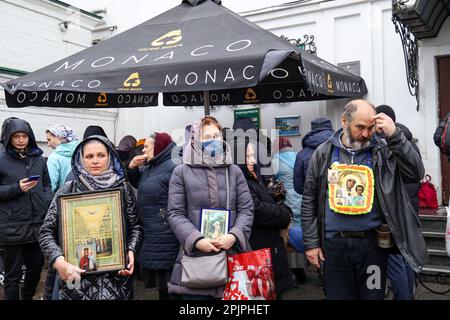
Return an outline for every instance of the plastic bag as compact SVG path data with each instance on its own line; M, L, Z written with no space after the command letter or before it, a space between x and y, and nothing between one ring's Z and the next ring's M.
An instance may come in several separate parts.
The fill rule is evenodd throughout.
M427 174L425 177L424 181L421 182L421 185L418 193L419 203L419 207L422 208L438 209L437 193L435 187L431 182L431 176Z
M228 255L228 271L229 279L224 291L224 295L223 300L275 300L276 296L273 271L272 266L271 252L269 248L266 248L257 250L230 255Z

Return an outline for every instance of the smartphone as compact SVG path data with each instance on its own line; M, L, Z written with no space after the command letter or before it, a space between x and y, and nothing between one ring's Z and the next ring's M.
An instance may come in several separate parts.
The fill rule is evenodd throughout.
M40 175L33 175L28 177L28 182L34 181L38 181L40 177Z

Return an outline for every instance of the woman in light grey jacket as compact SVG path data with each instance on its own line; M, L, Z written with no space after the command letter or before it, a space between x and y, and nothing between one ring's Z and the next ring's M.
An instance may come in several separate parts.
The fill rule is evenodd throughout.
M235 246L246 249L246 241L249 237L253 221L253 202L244 176L239 167L233 164L229 148L222 138L220 125L214 117L206 116L200 121L196 121L191 128L191 142L186 144L183 154L183 163L175 168L169 186L168 221L181 246L179 254L172 273L169 285L169 293L180 295L182 299L207 299L222 298L224 287L202 288L187 288L181 284L181 278L182 270L180 262L183 252L188 256L192 256L227 250ZM200 209L205 208L227 208L227 188L229 192L229 207L231 211L229 232L215 239L205 238L200 231Z

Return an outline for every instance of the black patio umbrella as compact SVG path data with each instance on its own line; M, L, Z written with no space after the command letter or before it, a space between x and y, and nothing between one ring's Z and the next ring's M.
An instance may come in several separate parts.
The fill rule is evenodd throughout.
M197 106L206 105L205 112L209 113L209 105L234 105L321 100L348 97L361 97L368 92L363 79L302 50L223 7L219 0L185 0L178 6L125 32L119 34L96 45L27 75L4 84L7 106L12 107L39 106L93 108L158 106L158 93L163 93L163 103L167 106Z

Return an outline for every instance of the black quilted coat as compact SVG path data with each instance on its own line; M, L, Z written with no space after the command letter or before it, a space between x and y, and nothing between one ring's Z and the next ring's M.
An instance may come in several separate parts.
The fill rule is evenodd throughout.
M124 218L126 229L126 251L130 250L134 252L136 257L141 245L143 233L142 228L137 209L137 202L132 187L125 179L124 169L120 163L119 158L116 152L104 137L95 136L84 140L75 150L72 160L72 166L77 177L74 181L67 182L62 186L56 194L51 204L40 232L40 245L43 252L52 266L57 257L62 256L63 253L59 245L58 235L59 229L59 214L57 206L58 196L68 194L74 194L89 191L87 187L78 179L78 173L79 164L77 163L84 144L89 140L93 138L101 140L108 147L114 166L114 171L122 178L110 188L122 188L124 200L123 205ZM125 300L132 299L133 295L133 286L132 288L133 277L118 276L117 272L88 276L82 276L81 285L77 288L69 288L64 281L59 278L60 292L60 300Z

